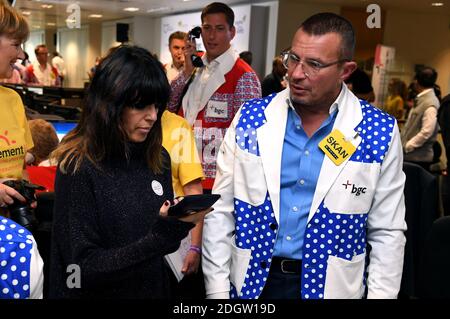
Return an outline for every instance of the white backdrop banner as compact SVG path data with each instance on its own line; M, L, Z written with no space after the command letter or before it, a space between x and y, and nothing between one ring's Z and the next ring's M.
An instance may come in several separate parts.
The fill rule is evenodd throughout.
M375 58L372 75L372 85L374 90L375 96L375 100L374 105L380 108L382 108L388 93L387 91L388 87L388 78L389 72L393 69L395 56L395 48L378 44L376 48L375 54Z

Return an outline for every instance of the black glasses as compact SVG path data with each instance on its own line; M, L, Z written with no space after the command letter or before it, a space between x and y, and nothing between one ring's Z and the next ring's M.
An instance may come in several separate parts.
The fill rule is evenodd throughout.
M296 68L298 64L302 64L303 72L307 78L316 75L320 70L331 66L337 64L350 61L347 59L343 59L328 63L324 64L315 60L302 60L294 54L290 52L284 52L282 55L283 66L287 69L292 68Z

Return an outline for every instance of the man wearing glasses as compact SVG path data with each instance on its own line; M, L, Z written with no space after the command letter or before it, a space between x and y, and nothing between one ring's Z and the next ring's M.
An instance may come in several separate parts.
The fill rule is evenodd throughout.
M245 103L236 116L225 137L217 159L217 174L213 192L221 194L221 198L214 206L214 211L205 217L203 240L203 267L207 296L213 298L312 299L335 298L362 298L367 287L367 298L396 298L399 290L402 272L406 225L404 219L405 210L403 192L405 176L402 170L402 151L397 124L395 119L356 97L343 83L356 67L353 57L355 42L353 27L347 20L333 13L320 13L308 18L298 29L293 39L290 51L284 54L283 61L288 73L288 88L275 95Z
M203 182L203 188L206 192L210 192L213 185L216 172L216 159L217 153L226 131L240 106L249 99L261 97L261 90L258 77L251 67L241 59L230 43L234 37L236 32L234 25L234 11L224 3L215 2L208 5L202 10L201 19L202 23L201 34L206 51L202 58L204 66L194 69L191 58L196 52L195 42L186 38L184 71L171 83L172 91L169 106L169 110L185 117L188 122L194 126L197 141L197 145L202 146L200 154L204 173L206 178Z
M36 46L35 51L37 61L27 67L26 72L26 78L25 82L29 85L54 86L60 86L60 82L57 69L48 63L48 55L49 55L47 47L43 44L39 44L41 45Z

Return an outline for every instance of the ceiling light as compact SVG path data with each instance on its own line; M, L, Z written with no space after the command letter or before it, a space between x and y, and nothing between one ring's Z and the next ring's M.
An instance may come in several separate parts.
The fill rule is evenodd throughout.
M141 9L134 7L128 7L123 9L124 11L133 12L139 11Z
M49 26L56 26L56 23L52 23L50 22L46 24Z
M47 9L49 9L53 7L53 5L47 4L42 4L41 7Z
M22 13L24 16L28 16L31 15L31 12L29 11L22 11Z
M87 17L92 18L101 18L104 16L100 14L91 14Z
M445 4L441 2L435 2L430 5L438 7L440 6L443 6Z
M160 7L156 8L152 8L147 10L147 13L151 13L158 12L166 10L168 10L171 8L167 7Z

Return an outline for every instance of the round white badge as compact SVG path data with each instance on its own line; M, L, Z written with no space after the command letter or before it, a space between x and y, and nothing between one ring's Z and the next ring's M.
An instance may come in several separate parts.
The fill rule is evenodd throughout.
M156 194L160 196L164 195L163 194L163 188L161 183L155 180L153 180L151 184L152 188L155 193Z

